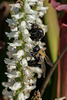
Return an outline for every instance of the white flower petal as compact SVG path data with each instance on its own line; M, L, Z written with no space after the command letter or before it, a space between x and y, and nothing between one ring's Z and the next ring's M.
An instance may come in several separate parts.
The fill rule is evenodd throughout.
M38 78L40 78L42 73L42 70L38 67L28 67L31 71L38 74Z
M12 65L16 65L16 61L13 59L11 60L7 58L5 58L4 62L5 60L5 64Z
M16 54L12 54L17 56L17 58L23 57L22 56L24 55L24 51L22 50L19 50Z
M19 76L19 72L15 71L13 71L9 73L6 72L5 75L6 73L7 77L11 79L12 78L20 77Z
M9 23L9 26L13 26L11 25L16 26L17 25L15 21L11 19L7 18L6 22Z
M48 10L49 7L37 7L37 10L44 11Z
M20 3L15 3L17 4L11 4L9 5L13 8L21 8Z
M8 38L9 36L9 39L14 38L18 38L19 34L19 32L14 31L9 33L7 31L6 34Z
M33 79L30 79L30 83L32 84L36 84L36 80L37 82L36 77L35 79L31 80Z
M26 23L27 22L23 21L21 22L19 27L22 32L25 28L26 30Z
M27 60L24 58L22 60L22 68L24 66L28 66Z
M14 18L16 19L14 20L17 20L21 18L23 18L24 14L25 13L20 13L22 12L19 13L11 16Z
M30 94L28 93L26 94L25 95L25 99L28 99L30 96Z
M24 29L24 33L25 35L29 35L29 31L26 29Z
M24 95L21 91L18 96L18 100L25 100L25 99Z
M2 94L7 96L11 98L13 97L13 95L12 91L8 92L5 88L5 90L3 90Z
M15 65L11 65L6 67L9 69L7 70L11 71L17 68L16 67Z
M24 91L27 90L32 90L36 88L36 85L30 86L26 84L26 89L24 89Z
M18 29L19 28L15 27L10 30L12 31L18 31Z
M8 87L10 86L10 83L6 82L3 82L2 85L7 88Z
M13 86L9 86L9 88L13 91L15 91L21 88L21 83L17 82L16 83L15 82Z
M38 0L26 0L29 2L38 2Z
M25 12L28 14L35 14L36 16L37 12L37 11L32 10L30 7L29 3L26 3L25 6Z
M27 15L27 19L26 17L27 22L34 23L35 21L36 19L37 21L38 16L34 15Z
M20 46L21 46L21 41L20 40L16 40L12 43L8 43L9 45L13 47Z

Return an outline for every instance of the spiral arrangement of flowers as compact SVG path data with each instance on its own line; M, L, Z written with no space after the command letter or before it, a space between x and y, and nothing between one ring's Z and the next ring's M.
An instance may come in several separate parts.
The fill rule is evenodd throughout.
M10 33L6 32L7 37L12 41L9 43L8 44L8 53L7 51L8 58L5 58L5 61L4 59L7 69L9 71L4 73L6 74L8 78L8 82L4 82L2 83L5 88L2 93L4 94L2 95L5 95L11 99L9 100L25 100L29 98L30 94L31 91L36 88L36 86L37 78L41 78L42 74L42 71L40 67L38 66L32 66L32 67L28 65L28 61L35 59L31 54L31 51L32 53L34 47L37 45L41 48L44 48L45 43L41 42L40 39L36 41L31 38L31 35L29 30L33 29L32 28L33 23L34 24L38 25L38 26L43 28L46 33L47 29L47 26L45 25L43 25L41 18L45 14L47 9L49 8L47 7L43 7L43 0L22 0L20 5L20 3L12 4L10 4L11 8L11 19L7 18L9 19L6 20L11 30L11 32ZM37 77L35 77L35 74L37 74Z

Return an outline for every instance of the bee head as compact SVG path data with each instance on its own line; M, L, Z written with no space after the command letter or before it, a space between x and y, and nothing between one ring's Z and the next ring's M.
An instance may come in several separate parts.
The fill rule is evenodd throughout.
M38 25L36 24L32 24L32 28L35 29L39 28L38 27Z

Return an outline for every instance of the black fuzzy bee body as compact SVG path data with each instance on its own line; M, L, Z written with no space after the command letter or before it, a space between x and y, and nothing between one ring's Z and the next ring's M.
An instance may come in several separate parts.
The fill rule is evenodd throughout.
M33 40L37 41L43 38L45 33L43 29L44 28L42 28L35 24L33 24L31 30L30 28L29 32L31 36L29 37Z
M43 48L39 49L41 48L37 45L33 48L33 52L31 52L31 54L35 59L36 60L32 60L28 62L28 65L31 66L36 66L34 67L38 66L41 67L43 74L43 76L45 79L46 67L45 61L48 65L53 66L53 65L51 61L47 55L46 54Z

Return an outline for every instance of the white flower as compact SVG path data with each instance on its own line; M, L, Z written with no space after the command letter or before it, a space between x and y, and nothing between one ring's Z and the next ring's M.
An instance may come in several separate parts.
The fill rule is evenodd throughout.
M13 86L9 86L9 88L13 91L15 91L21 88L21 83L20 82L16 82L16 84L15 82Z
M28 93L25 94L25 99L28 99L30 96L30 94Z
M30 7L29 3L26 3L25 6L25 12L28 14L35 14L36 16L37 12L37 11L32 10Z
M26 84L26 89L24 89L24 91L27 90L32 90L36 88L36 85L30 86Z
M8 18L6 21L9 25L9 26L13 26L11 25L15 26L18 24L13 20Z
M24 30L25 28L26 30L26 22L24 21L22 21L19 26L19 27L22 33Z
M5 60L5 64L12 65L16 65L16 61L13 59L11 60L7 58L5 58L4 62Z
M23 93L21 91L18 96L18 100L25 100L25 97Z
M24 72L25 70L25 76L26 74L28 78L31 78L34 74L29 71L29 70L25 68ZM24 79L24 81L29 81L25 79Z
M28 67L31 71L38 74L38 78L40 78L42 73L42 70L38 67Z
M16 54L12 54L15 56L16 55L18 59L24 55L24 51L23 50L19 50Z
M44 13L46 13L46 9L47 11L48 7L42 7L38 6L37 9L38 12L39 10L39 16L42 17L43 17Z
M17 47L15 46L21 46L21 41L20 40L16 40L12 43L8 43L9 45L15 48Z
M8 82L3 82L2 85L7 88L8 87L10 86L10 83Z
M20 4L18 3L14 4L10 4L11 8L12 11L14 8L21 8Z
M27 18L26 19L28 23L34 23L35 21L36 19L37 21L38 16L34 15L27 15Z
M27 60L24 58L22 60L22 67L24 67L28 66Z
M36 84L36 80L37 81L35 77L33 80L31 78L29 82L32 84Z
M38 0L25 0L28 2L38 2Z
M16 65L9 65L11 66L7 65L8 70L11 71L15 69L16 69Z
M40 41L34 43L40 47L40 48L44 48L45 51L47 49L43 47L46 46L44 45L46 44Z
M6 88L5 90L3 90L2 94L10 97L11 99L13 96L13 95L12 91L8 92Z
M7 48L10 52L14 52L15 53L16 52L16 48L12 48L12 46L8 45L8 48Z
M15 71L13 71L9 73L6 72L5 75L6 73L7 77L11 79L12 78L20 77L19 76L19 72Z
M16 27L12 28L11 26L11 31L18 31L18 28Z
M25 13L20 13L22 12L19 13L11 16L16 20L17 20L21 18L23 18L24 14Z
M17 38L18 40L19 32L14 31L9 33L7 31L6 34L8 38L9 36L9 39L13 38Z
M25 29L24 32L24 34L29 36L29 33L27 29Z

